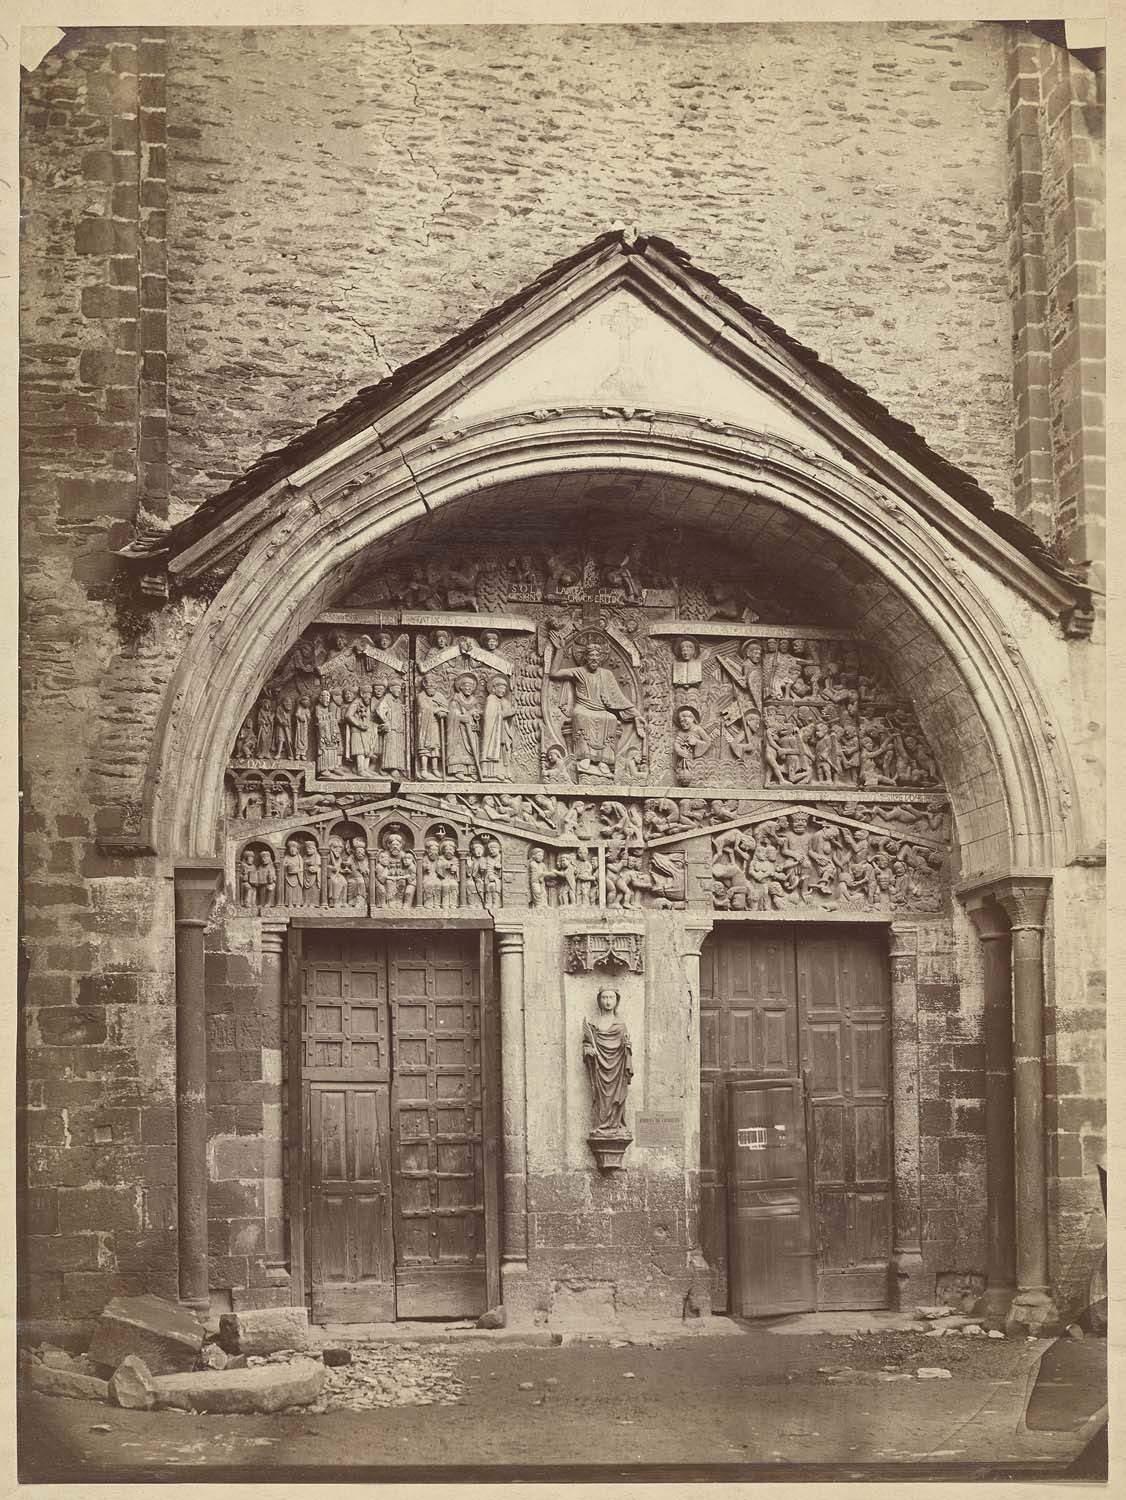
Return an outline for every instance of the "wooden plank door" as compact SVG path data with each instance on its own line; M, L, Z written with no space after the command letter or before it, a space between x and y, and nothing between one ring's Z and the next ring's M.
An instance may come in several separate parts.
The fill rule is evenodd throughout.
M394 1261L392 1235L389 1110L390 1056L385 958L369 937L359 932L307 930L303 935L301 965L301 1047L302 1109L306 1138L309 1259L314 1322L386 1321L394 1317Z
M799 1079L755 1080L733 1078L728 1082L729 1308L736 1315L757 1316L807 1310L816 1306L816 1276L808 1187L802 1087Z
M818 1306L829 1310L887 1307L893 1224L890 1074L890 979L885 934L880 930L827 928L800 931L797 940L797 966L803 1028L803 1052L809 1077L815 1206L818 1231Z
M716 1296L722 1298L734 1225L731 1219L731 1132L729 1083L733 1079L785 1080L791 1090L800 1072L796 1002L795 952L792 931L782 926L748 926L739 930L717 933L704 944L701 961L701 1249L717 1275Z
M396 1310L399 1318L477 1316L486 1309L485 1205L482 1124L480 1002L476 941L468 935L429 932L395 938L389 950L389 988L393 1028L394 1074L391 1102L393 1168Z

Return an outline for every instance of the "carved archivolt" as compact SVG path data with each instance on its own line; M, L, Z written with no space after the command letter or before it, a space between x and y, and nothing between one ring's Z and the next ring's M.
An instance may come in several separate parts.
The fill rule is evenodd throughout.
M675 581L653 561L653 549L605 545L604 551L485 556L457 567L413 564L359 584L348 598L305 631L266 684L240 730L226 780L232 899L247 913L273 908L451 910L477 906L774 909L931 909L940 903L949 822L935 763L913 713L875 651L829 622L763 621L764 599L722 574L710 580L687 563Z

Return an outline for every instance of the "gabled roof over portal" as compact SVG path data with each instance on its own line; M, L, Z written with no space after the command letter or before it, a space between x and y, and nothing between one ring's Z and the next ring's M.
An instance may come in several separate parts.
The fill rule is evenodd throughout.
M263 455L245 474L169 531L136 541L122 555L142 563L146 573L162 567L186 581L215 565L208 538L225 538L219 552L230 559L232 532L248 541L277 516L277 491L298 488L358 455L389 453L438 425L471 423L490 411L626 404L758 428L853 467L895 489L988 566L1023 576L1022 592L1066 616L1091 604L1084 582L1054 559L1033 530L998 505L971 475L936 453L915 429L725 286L668 240L614 229L549 267L541 276L444 344L360 392L283 447Z

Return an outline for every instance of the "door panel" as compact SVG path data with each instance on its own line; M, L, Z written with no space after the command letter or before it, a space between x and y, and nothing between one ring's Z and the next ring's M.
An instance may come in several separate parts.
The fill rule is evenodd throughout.
M468 1316L484 1310L485 1278L482 1164L481 1063L476 937L433 933L391 938L360 930L303 929L297 976L301 1003L299 1050L306 1168L307 1233L314 1321L385 1321L397 1317Z
M754 1154L733 1145L740 1127L730 1118L732 1081L763 1084L774 1078L802 1103L803 1184L815 1230L817 1276L815 1305L825 1308L886 1307L892 1230L890 1059L890 993L886 939L881 930L840 926L785 925L733 927L710 937L701 954L701 1249L716 1273L718 1301L727 1287L729 1248L757 1237L758 1249L747 1249L729 1288L730 1304L808 1296L808 1283L794 1271L791 1229L764 1230L758 1222L796 1212L763 1198L752 1214L746 1202L733 1216L733 1192L746 1190L731 1174L733 1158L741 1179L764 1169L744 1164ZM770 1267L763 1258L768 1252L790 1271Z
M302 933L301 1078L306 1135L309 1261L312 1290L312 1315L315 1321L385 1321L394 1316L389 1113L390 1066L385 964L367 939L356 933L309 930Z
M812 1309L816 1304L815 1268L808 1199L801 1085L797 1080L758 1082L732 1079L728 1086L729 1116L730 1311L747 1317Z
M863 929L825 929L802 930L796 938L799 997L805 1050L809 1058L815 1204L818 1223L818 1306L824 1308L874 1308L887 1306L892 1227L890 1060L890 987L884 934Z
M474 944L455 936L429 933L399 938L388 952L389 980L394 1032L395 1071L391 1102L395 1192L394 1199L396 1308L399 1318L469 1316L485 1311L486 1293L479 976Z

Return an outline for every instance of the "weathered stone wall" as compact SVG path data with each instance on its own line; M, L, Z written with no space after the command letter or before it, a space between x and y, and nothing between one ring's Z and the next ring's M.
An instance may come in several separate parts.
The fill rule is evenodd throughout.
M170 32L169 71L173 385L170 455L176 506L188 508L336 404L342 396L430 349L618 219L674 240L736 291L871 391L1007 504L1011 469L1011 355L1006 273L1006 84L1002 26L881 22L873 25L206 29Z

